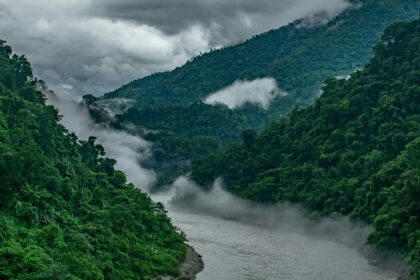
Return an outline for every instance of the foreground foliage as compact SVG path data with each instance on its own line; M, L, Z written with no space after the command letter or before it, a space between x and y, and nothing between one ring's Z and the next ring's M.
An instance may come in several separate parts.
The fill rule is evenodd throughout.
M270 203L286 200L299 203L324 214L339 213L367 221L375 228L368 242L388 251L406 252L412 266L414 280L420 278L420 180L420 20L409 23L394 24L388 29L375 49L376 55L364 69L351 75L350 79L328 79L322 95L313 105L306 109L293 111L290 116L273 124L260 135L253 131L244 131L242 144L230 144L195 165L192 176L199 183L208 185L218 176L223 176L228 190L245 198Z
M0 45L0 279L150 279L157 275L178 273L178 265L185 255L184 237L172 226L161 204L153 203L148 196L127 183L123 173L114 169L115 161L104 157L104 149L95 143L95 138L91 137L88 141L80 141L59 124L59 117L54 107L46 106L43 95L35 89L36 82L32 75L31 67L25 57L13 55L10 48L1 40Z

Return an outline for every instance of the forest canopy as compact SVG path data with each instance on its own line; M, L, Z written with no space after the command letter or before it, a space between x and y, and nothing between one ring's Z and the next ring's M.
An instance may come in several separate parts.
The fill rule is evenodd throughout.
M186 252L185 237L171 224L161 203L153 203L149 197L128 183L124 173L114 168L115 161L105 157L104 148L95 143L94 136L83 142L59 124L60 118L56 109L45 104L45 96L36 89L37 81L33 76L31 66L24 56L15 55L5 41L0 41L0 279L134 279L152 279L159 275L177 275L179 263L183 260Z

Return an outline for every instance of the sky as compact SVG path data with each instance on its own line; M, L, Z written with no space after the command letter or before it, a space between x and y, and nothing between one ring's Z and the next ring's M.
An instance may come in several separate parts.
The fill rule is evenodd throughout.
M79 97L85 94L101 95L135 79L157 72L169 70L181 65L194 56L212 49L236 43L259 33L282 26L300 18L307 17L323 12L333 17L349 6L348 0L53 0L0 0L0 38L6 40L17 53L26 55L32 64L37 77L46 81L50 87L61 96Z

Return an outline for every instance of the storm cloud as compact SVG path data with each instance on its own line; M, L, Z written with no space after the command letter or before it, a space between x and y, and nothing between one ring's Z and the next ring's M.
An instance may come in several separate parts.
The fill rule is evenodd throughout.
M349 6L349 2L332 0L282 0L278 1L270 0L173 0L128 0L124 1L106 0L94 0L95 3L102 4L95 8L96 14L117 19L130 20L143 24L154 26L168 34L176 34L192 26L199 26L206 30L212 47L227 44L241 40L253 35L291 22L296 19L326 12L329 17L333 17Z
M0 38L7 40L16 52L26 54L33 65L36 76L46 81L53 90L73 96L88 94L100 95L134 79L145 76L154 72L169 70L184 63L193 56L210 49L234 43L261 32L287 24L296 19L322 13L333 17L351 5L347 0L176 0L52 0L20 0L14 1L0 0Z

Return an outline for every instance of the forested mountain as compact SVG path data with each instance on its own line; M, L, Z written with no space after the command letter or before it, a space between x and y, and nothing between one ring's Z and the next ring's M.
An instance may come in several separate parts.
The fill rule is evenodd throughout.
M269 114L284 113L300 104L308 104L318 93L325 79L338 75L346 75L364 65L371 56L371 49L379 39L385 28L393 22L414 19L420 8L420 3L416 0L393 0L381 1L366 0L362 1L352 1L353 6L335 19L326 24L305 26L305 20L300 20L283 27L254 37L240 44L207 53L194 58L184 65L170 72L160 73L135 81L105 96L105 98L122 97L136 99L136 110L155 108L190 105L202 100L206 96L231 84L236 80L252 80L268 76L276 79L280 88L288 93L287 97L281 97L271 106ZM130 115L134 112L128 112L126 117L131 121Z
M204 149L195 139L204 137L213 143L223 143L233 140L240 140L241 131L248 129L262 130L267 124L297 107L311 104L320 91L325 80L331 76L346 75L363 66L371 56L373 47L386 27L396 21L414 19L420 9L420 2L416 0L364 0L352 2L352 7L327 24L308 25L306 20L300 20L283 27L254 37L240 44L209 52L194 58L184 65L170 72L159 73L132 82L111 93L105 95L104 99L121 98L135 99L135 102L131 109L117 116L117 124L129 123L157 132L151 138L158 150L158 163L152 166L158 171L160 184L168 183L174 176L190 170L189 159L197 160L206 151L214 148ZM241 108L233 110L224 105L214 106L202 103L203 99L209 95L230 85L237 80L252 80L271 76L276 80L280 89L289 94L277 97L266 110L254 105L248 104ZM169 170L162 166L172 166Z
M60 124L58 112L52 107L45 104L45 97L37 90L30 64L23 56L12 55L11 48L0 40L0 279L152 279L158 275L177 274L179 263L183 260L186 250L183 237L171 224L162 205L151 201L149 197L127 182L123 173L114 169L115 161L104 157L104 149L95 143L95 138L91 137L88 141L80 141Z
M369 243L387 250L405 252L412 266L412 279L420 279L420 180L420 20L408 23L400 23L389 26L375 50L375 56L363 70L353 73L349 80L332 78L327 80L321 97L308 109L294 110L288 117L274 123L260 135L253 131L244 131L242 144L229 144L206 159L196 163L191 178L207 186L217 177L222 176L228 190L245 198L263 202L274 203L285 200L300 203L323 214L338 213L369 222L375 230L369 238Z

